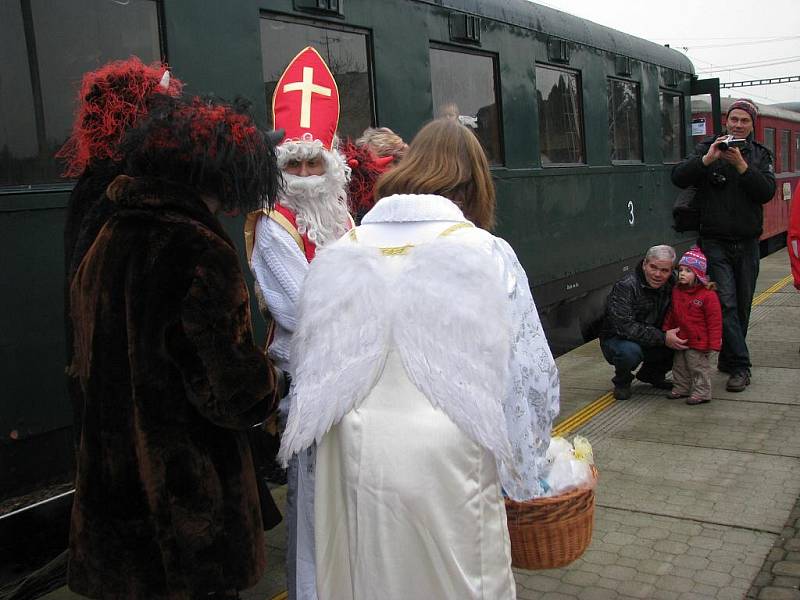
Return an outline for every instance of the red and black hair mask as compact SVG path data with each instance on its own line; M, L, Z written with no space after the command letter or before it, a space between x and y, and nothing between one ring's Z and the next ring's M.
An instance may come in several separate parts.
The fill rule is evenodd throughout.
M127 131L138 123L148 112L151 100L158 96L179 97L183 86L182 82L171 75L163 63L157 62L146 65L136 56L126 60L114 61L84 75L78 96L76 112L71 135L56 155L67 162L63 177L78 177L92 162L106 160L119 162L122 157L119 146Z
M267 135L256 126L248 112L249 102L238 98L232 105L218 99L196 97L186 101L165 98L155 101L147 118L126 136L121 148L126 158L125 170L128 175L150 177L167 180L197 189L201 193L214 195L219 199L223 210L248 212L272 205L279 189L280 179L273 146Z
M215 195L219 200L223 210L249 212L272 204L279 189L280 178L272 143L265 133L256 126L248 111L249 102L239 99L230 105L218 99L196 97L185 102L164 97L155 101L147 118L127 135L121 147L127 161L126 174L134 176L144 176L171 181L197 189L201 193Z

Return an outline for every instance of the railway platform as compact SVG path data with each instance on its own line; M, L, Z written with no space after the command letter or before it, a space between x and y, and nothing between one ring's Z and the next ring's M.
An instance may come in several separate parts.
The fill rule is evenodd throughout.
M634 382L632 399L616 402L609 392L612 369L603 359L596 340L558 358L562 384L562 410L554 432L569 437L580 433L592 442L599 473L593 541L584 555L566 568L541 571L515 570L519 598L545 600L596 600L633 598L663 600L720 599L800 600L800 321L800 294L792 287L786 251L780 251L762 260L748 337L753 363L752 384L742 393L725 392L725 374L715 374L712 402L694 407L665 397L663 391ZM245 600L278 600L286 597L283 564L285 553L283 525L267 533L269 569L257 587L241 593ZM43 597L49 600L76 600L80 597L62 588ZM275 488L276 501L282 506L286 488Z

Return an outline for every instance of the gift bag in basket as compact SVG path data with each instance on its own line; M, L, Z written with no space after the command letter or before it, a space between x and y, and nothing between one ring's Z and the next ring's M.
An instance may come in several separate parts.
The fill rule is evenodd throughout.
M569 564L581 556L591 541L594 517L594 492L598 475L596 468L592 466L593 481L590 485L555 496L538 498L521 502L505 499L508 526L511 544L512 566L528 570L558 568Z

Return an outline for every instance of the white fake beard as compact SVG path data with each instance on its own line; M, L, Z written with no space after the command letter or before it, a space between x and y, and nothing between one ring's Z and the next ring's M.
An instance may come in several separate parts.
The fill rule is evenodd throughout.
M304 177L283 173L284 189L279 198L281 204L295 213L296 217L298 232L306 235L316 246L320 247L337 240L348 231L349 220L344 185L328 174L308 176Z

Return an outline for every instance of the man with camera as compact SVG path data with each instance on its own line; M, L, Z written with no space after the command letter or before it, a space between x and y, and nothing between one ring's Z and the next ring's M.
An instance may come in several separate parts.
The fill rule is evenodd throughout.
M700 238L698 242L707 258L710 278L716 282L723 313L723 344L718 360L718 368L730 375L725 389L732 392L742 392L750 382L750 359L746 341L751 305L759 269L759 243L763 222L763 205L772 199L776 187L771 152L754 140L754 127L758 112L756 105L749 99L739 99L731 104L726 116L726 135L705 140L695 148L694 154L674 167L672 173L672 182L680 188L697 187L696 201L700 211Z

